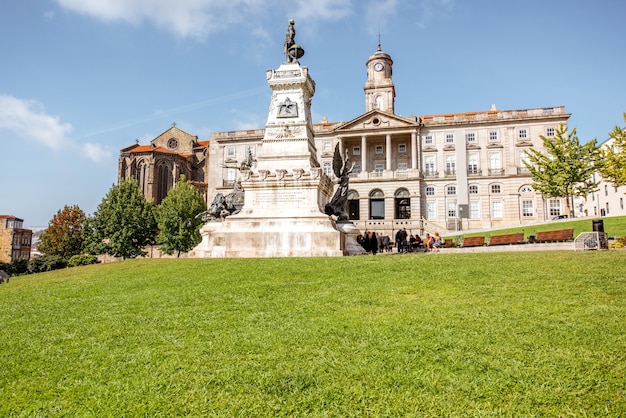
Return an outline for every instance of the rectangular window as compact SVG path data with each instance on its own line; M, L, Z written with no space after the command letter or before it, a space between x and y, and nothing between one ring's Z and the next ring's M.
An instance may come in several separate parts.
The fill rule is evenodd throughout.
M518 134L519 139L526 139L527 137L527 130L525 129L520 129L518 133Z
M448 218L456 218L456 210L457 204L456 206L456 201L451 201L447 203L447 214Z
M376 145L375 148L375 153L378 154L383 154L383 146L381 145Z
M375 164L375 167L374 172L378 173L382 173L384 170L384 164Z
M397 170L400 171L405 172L403 171L408 171L408 167L407 163L398 163L398 166Z
M433 143L433 139L432 135L426 135L424 138L424 143L427 144L431 144Z
M235 148L233 147L228 147L227 150L227 157L235 157Z
M522 216L525 217L533 217L534 215L534 201L532 200L522 200Z
M502 218L503 216L503 202L501 201L493 201L492 204L492 218Z
M426 193L424 193L428 196L434 196L435 194L435 188L433 186L429 186L427 187L426 188Z
M328 161L324 161L323 164L323 172L328 176L332 176L332 162Z
M474 153L468 155L468 174L478 174L478 154Z
M446 134L446 143L453 143L454 141L454 135L452 134Z
M469 205L470 207L470 212L469 217L472 219L479 219L480 217L480 206L478 201L470 201Z
M332 148L332 143L329 141L325 141L323 144L323 152L330 152Z
M466 141L469 142L474 142L476 141L476 137L475 133L467 133L466 136Z
M406 144L399 144L398 147L398 152L401 153L406 153Z
M562 215L561 214L561 201L557 199L550 199L549 202L549 212L551 217L558 216Z
M430 175L434 175L436 171L435 162L435 157L432 155L430 155L425 157L425 163L424 167L426 174Z
M449 195L456 195L456 187L455 185L451 185L446 187L446 194Z
M468 189L468 193L471 194L478 194L479 190L477 185L473 184L474 185L469 185Z
M356 146L354 147L353 148L353 154L354 156L362 154L360 152L360 146Z
M489 134L489 140L492 141L498 141L498 132L496 131L490 131Z
M500 152L493 152L495 153L490 153L489 158L489 164L490 164L489 168L492 170L500 170L502 165L501 164L501 156Z
M361 165L360 163L356 163L353 168L353 171L351 171L355 174L357 174L361 173L362 170Z
M436 202L427 202L427 211L426 215L427 219L431 220L435 220L436 218Z
M454 175L456 171L456 159L455 155L447 155L446 158L446 174L449 175Z
M370 219L384 219L385 217L385 207L384 200L371 200L370 203L371 214Z
M546 131L546 136L549 137L554 137L555 135L555 128L547 128Z

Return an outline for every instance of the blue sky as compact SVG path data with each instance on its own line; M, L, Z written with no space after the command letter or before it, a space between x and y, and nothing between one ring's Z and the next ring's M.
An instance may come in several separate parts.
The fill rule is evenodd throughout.
M397 114L405 116L485 110L494 104L500 109L518 109L564 105L581 140L604 140L615 125L623 125L622 113L626 111L625 84L626 1L534 0L513 2L496 0L125 0L4 0L0 6L0 163L1 172L0 213L19 216L28 227L45 226L63 205L77 205L91 215L116 181L119 150L138 141L143 145L175 123L179 128L207 140L211 132L264 127L271 93L265 79L265 69L278 67L284 60L282 49L288 19L295 19L296 40L307 51L300 64L308 66L317 88L312 104L314 123L325 117L332 121L348 121L364 113L365 61L376 49L380 32L382 49L393 57Z

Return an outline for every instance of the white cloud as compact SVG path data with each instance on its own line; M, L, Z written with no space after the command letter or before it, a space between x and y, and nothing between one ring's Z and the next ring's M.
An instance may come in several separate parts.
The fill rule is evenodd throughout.
M70 123L62 123L59 118L48 114L42 104L34 100L26 100L7 95L0 95L0 130L7 130L22 138L40 143L56 151L61 150L73 150L96 162L103 162L111 158L111 153L98 145L88 143L83 145L79 145L71 141L68 136L74 130Z
M242 23L248 24L260 15L267 13L270 9L289 10L292 14L288 18L311 20L339 20L351 13L351 0L293 0L291 4L285 4L284 0L119 0L55 0L61 7L70 11L83 14L106 22L123 21L136 25L147 21L182 38L195 38L201 40L211 33Z
M313 1L309 0L294 0L295 5L293 18L299 20L330 20L334 21L339 20L351 14L352 10L351 0L317 0Z
M20 99L12 96L4 95L0 95L0 129L5 129L13 132L21 137L41 143L53 149L57 150L69 144L67 137L73 129L70 123L61 123L58 117L52 116L46 113L42 104L36 101Z
M449 12L454 8L455 4L455 0L422 0L420 3L420 10L421 8L420 16L417 21L417 26L421 29L425 29L438 15L445 14Z
M399 4L399 0L371 0L366 5L366 14L368 25L368 31L372 34L376 34L381 31L385 30L388 19L397 12Z
M97 163L105 163L111 161L112 154L110 150L105 148L98 144L86 143L80 147L82 154L89 159Z

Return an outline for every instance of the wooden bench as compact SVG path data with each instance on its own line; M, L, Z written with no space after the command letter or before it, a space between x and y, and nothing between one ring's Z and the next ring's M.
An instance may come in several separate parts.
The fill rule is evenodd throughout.
M483 236L473 236L471 237L464 237L462 243L461 247L470 247L483 246L485 242L485 237Z
M489 246L500 245L504 245L521 244L525 243L524 238L524 233L515 233L511 234L496 235L492 236L489 241Z
M573 240L574 228L568 229L548 231L544 231L538 232L535 238L534 242L557 242Z

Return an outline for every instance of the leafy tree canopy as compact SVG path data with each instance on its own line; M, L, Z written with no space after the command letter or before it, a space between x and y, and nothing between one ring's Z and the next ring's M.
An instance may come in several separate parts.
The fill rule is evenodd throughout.
M144 247L154 244L157 231L157 227L154 204L145 199L135 179L125 179L118 185L113 185L106 196L98 207L92 218L87 221L90 246L90 251L95 254L108 254L115 257L132 258L145 254Z
M524 163L531 173L533 180L533 186L546 197L553 197L566 198L568 209L571 215L571 204L570 199L574 196L583 196L596 190L598 183L593 181L592 175L596 170L599 152L595 139L585 144L581 144L576 134L575 128L568 134L566 126L560 125L555 131L555 137L541 136L546 153L533 149L526 152L529 157Z
M42 234L40 238L39 251L50 256L58 256L65 260L67 260L73 256L82 253L84 244L83 230L86 219L86 215L77 205L71 206L66 205L63 209L59 210L49 223L47 228Z
M609 135L612 140L613 138L612 147L603 147L602 152L603 162L600 168L600 172L603 177L613 183L615 187L626 185L626 128L620 128L619 126L615 126L613 130ZM626 112L622 115L626 123Z
M167 196L157 208L157 213L159 232L158 240L162 244L161 251L167 254L171 254L176 251L178 257L181 252L185 252L190 250L200 243L201 239L199 230L203 221L195 216L206 210L206 205L202 196L192 184L182 175L180 181L169 192Z

